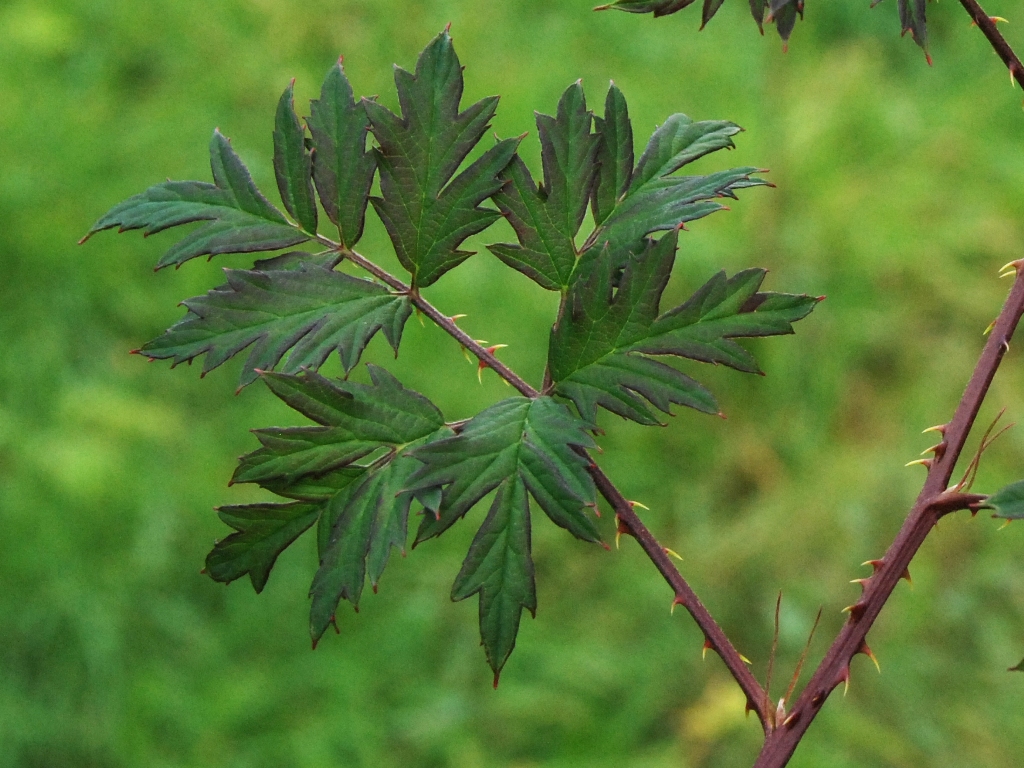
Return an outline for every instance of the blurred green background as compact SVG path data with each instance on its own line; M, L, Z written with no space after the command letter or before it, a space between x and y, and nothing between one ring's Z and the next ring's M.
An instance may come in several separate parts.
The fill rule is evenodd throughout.
M225 487L236 457L256 446L247 429L300 422L257 384L235 397L237 360L208 376L127 355L181 316L177 302L220 283L220 268L252 263L240 256L153 274L151 267L175 236L101 235L80 248L74 243L109 206L165 177L209 179L206 144L215 125L227 134L272 197L271 134L275 101L293 76L301 110L340 53L356 89L394 107L391 63L411 67L419 50L449 21L466 72L468 99L502 94L495 131L504 137L531 130L523 155L538 169L533 110L552 111L562 88L581 76L595 107L613 77L629 98L638 144L671 112L733 120L746 127L736 150L701 161L703 169L745 164L770 168L777 190L751 190L732 209L691 225L667 299L679 300L719 268L769 267L769 288L829 295L793 337L753 343L767 378L714 369L696 372L719 393L728 421L680 411L666 429L633 426L605 414L602 464L665 543L685 557L681 569L764 679L776 593L784 590L776 696L789 678L819 606L825 609L810 661L817 662L857 594L858 563L883 553L920 487L924 471L902 466L931 443L919 430L949 418L1009 283L995 279L999 265L1024 255L1024 113L1001 64L955 3L930 6L934 66L899 32L894 3L812 1L786 55L773 32L762 38L735 0L700 34L697 8L666 19L590 12L591 0L220 0L8 0L0 12L0 767L622 766L745 766L754 760L761 732L717 658L701 661L701 635L682 610L669 616L670 591L631 540L611 552L577 542L538 517L534 537L540 607L536 620L524 619L518 645L495 693L478 641L475 600L452 605L448 592L473 531L468 522L391 564L378 594L340 616L341 633L309 651L306 591L316 563L311 536L284 554L261 597L241 581L225 589L198 573L213 540L227 533L211 508L261 498L255 490ZM1024 753L1024 675L1005 672L1024 656L1024 528L960 514L941 523L869 637L883 673L858 656L849 693L832 697L791 764L795 766L1021 766ZM554 299L483 251L427 292L475 337L511 344L502 357L537 382ZM458 419L509 393L493 375L483 379L441 332L411 321L394 372ZM1024 474L1024 431L1017 429L986 455L977 490L990 491ZM1024 364L1014 348L979 419L986 423L1005 405L1012 421L1024 418ZM393 266L383 229L372 215L360 250ZM1013 2L991 0L988 11L1024 23ZM511 239L503 222L472 245ZM363 359L393 364L379 338Z

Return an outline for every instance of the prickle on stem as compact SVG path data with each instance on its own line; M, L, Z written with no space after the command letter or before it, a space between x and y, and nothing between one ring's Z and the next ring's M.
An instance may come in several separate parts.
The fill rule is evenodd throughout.
M850 673L849 666L845 666L839 674L835 683L837 687L841 681L844 685L844 698L847 694L849 689Z
M1001 267L999 271L999 278L1003 278L1009 276L1016 276L1020 271L1022 265L1024 265L1024 259L1016 260L1009 262Z
M633 535L633 533L617 514L615 517L616 525L616 537L615 539L616 549L619 549L620 540L621 534Z
M490 367L486 360L480 359L478 365L477 373L479 382L482 384L482 373L485 368ZM509 345L503 344L497 344L485 348L487 353L494 356L499 349L505 348ZM485 342L477 342L480 343L487 343Z
M866 609L864 602L858 602L842 609L842 612L850 614L850 622L853 623L859 620L863 615Z
M866 642L863 639L859 648L856 653L864 655L871 659L880 675L880 666L876 657Z
M706 658L707 651L714 648L710 640L706 638L702 648L702 660L705 660ZM749 701L748 704L749 707Z
M677 606L681 605L685 607L686 603L685 599L678 595L677 594L674 598L670 607L670 615L674 615L674 611Z

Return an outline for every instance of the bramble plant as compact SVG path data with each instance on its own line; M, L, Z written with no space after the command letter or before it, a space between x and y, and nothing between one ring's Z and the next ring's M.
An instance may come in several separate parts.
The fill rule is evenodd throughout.
M705 647L720 655L765 729L765 742L757 766L784 766L833 688L849 681L849 662L856 653L872 655L864 637L937 519L953 511L988 509L1008 520L1024 518L1024 481L989 496L970 492L981 454L995 437L987 433L961 481L950 486L951 474L1024 307L1024 278L1018 277L953 420L941 427L922 494L887 554L876 560L844 627L802 693L793 700L803 658L778 704L771 697L771 667L763 687L672 562L672 552L659 543L592 457L601 435L599 409L644 425L658 425L674 404L717 415L721 408L710 390L669 363L676 357L761 374L755 358L736 339L790 334L824 297L763 291L765 269L715 274L682 305L661 306L684 225L726 208L721 201L767 183L753 166L688 176L678 173L697 159L732 146L738 125L671 115L656 129L637 159L626 98L612 83L600 117L589 111L581 82L568 86L552 115L537 114L543 179L535 182L512 137L481 146L499 102L494 96L462 108L463 69L446 28L421 53L413 73L395 68L399 115L370 98L356 99L340 61L329 72L305 122L295 113L292 83L278 102L274 134L274 169L285 214L262 194L227 138L215 130L209 147L214 182L162 182L112 208L89 231L143 229L146 235L193 222L200 225L166 251L156 268L222 254L285 252L255 261L251 269L226 269L226 283L185 302L186 316L136 353L176 364L203 357L203 374L244 352L239 389L261 379L274 395L316 425L256 429L260 448L242 457L230 482L257 484L285 501L221 507L219 516L234 532L214 546L204 569L217 582L247 577L260 593L280 553L314 526L320 564L311 584L310 632L314 648L331 624L342 599L357 607L367 580L376 592L393 549L406 550L410 513L422 513L412 546L439 536L490 496L487 512L453 581L452 600L478 596L480 634L495 686L516 642L522 611L537 608L531 541L532 509L583 541L608 546L597 520L599 495L614 512L615 533L634 537L705 635ZM424 291L474 254L461 246L504 216L518 242L487 245L495 257L561 298L550 336L546 367L532 384L497 359L498 346L474 340L424 297ZM399 355L404 326L414 312L424 315L519 393L463 421L449 422L427 397L406 387L383 367L368 365L369 384L347 380L378 331ZM409 278L395 276L356 250L371 202ZM750 2L758 25L772 19L787 40L803 0ZM899 0L901 22L926 49L924 2ZM607 7L666 15L690 5L694 0L619 1ZM346 378L329 379L317 372L336 350ZM991 40L999 34L990 18L971 15ZM703 23L715 15L723 0L704 0ZM594 228L580 234L589 208ZM1024 76L1014 55L1010 74Z

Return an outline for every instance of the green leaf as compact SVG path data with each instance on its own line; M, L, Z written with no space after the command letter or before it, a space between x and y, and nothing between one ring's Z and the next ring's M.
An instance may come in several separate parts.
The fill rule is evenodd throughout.
M368 363L371 384L329 379L307 369L298 375L266 373L262 378L274 394L288 405L320 425L348 431L355 439L394 446L407 444L433 433L444 425L443 415L425 396L403 386L388 370Z
M599 225L605 221L629 187L634 165L633 133L626 101L621 91L612 83L609 88L605 101L604 118L594 118L599 141L599 152L598 157L600 169L592 206L595 222Z
M371 384L329 379L307 370L298 375L267 373L262 378L279 399L320 425L312 427L271 428L256 431L263 447L243 457L232 481L254 483L301 503L288 505L256 505L245 509L276 520L292 510L305 510L301 531L296 524L287 530L295 535L275 534L273 557L262 556L260 576L264 582L276 555L319 518L317 539L321 563L312 586L311 631L315 643L332 621L339 601L344 598L357 605L367 575L375 589L394 546L404 550L411 500L430 495L406 491L407 480L422 464L407 455L412 449L451 434L437 408L419 393L406 388L385 369L369 365ZM384 453L368 467L353 463L376 450ZM226 570L222 568L210 574L220 581ZM234 560L240 560L239 545L234 545ZM260 541L272 538L264 532Z
M704 0L702 11L702 19L701 28L702 30L718 11L723 4L725 0Z
M595 220L599 224L582 248L590 253L578 262L573 282L588 275L593 261L607 243L612 254L622 257L640 246L644 237L654 232L670 230L724 208L717 200L723 197L735 197L735 190L767 184L751 175L759 170L752 167L731 169L703 176L675 177L671 175L693 161L720 149L734 147L732 137L741 130L736 124L724 121L694 121L682 114L672 115L654 132L634 171L633 164L632 133L626 102L620 91L612 85L606 98L605 117L598 121L602 174L595 190L593 204Z
M662 363L650 359L645 355L669 355L726 365L745 372L760 372L753 357L731 339L739 337L768 336L792 333L792 323L808 315L819 299L801 295L757 293L766 272L758 269L742 272L730 279L720 272L683 304L659 316L661 298L672 272L678 233L672 232L655 244L649 240L643 253L628 255L618 290L613 293L613 283L621 259L604 248L588 279L576 284L570 294L564 315L552 332L548 368L557 393L572 400L583 419L595 425L597 405L642 424L660 424L643 399L669 414L672 402L708 413L718 413L718 405L709 391L691 378Z
M327 215L338 227L340 240L343 246L352 248L362 235L370 189L376 168L376 156L365 149L369 124L363 104L355 101L353 92L340 61L328 73L322 86L320 99L311 102L311 114L308 123L315 148L313 174L317 190Z
M450 430L443 429L413 444L389 460L368 470L361 482L348 493L340 494L329 502L323 516L331 522L330 533L321 555L320 565L311 587L310 632L315 644L332 622L339 603L344 598L357 607L367 576L375 591L393 548L398 548L404 555L409 513L414 494L405 490L409 477L421 465L407 454L409 450L443 436L451 435Z
M755 21L762 32L765 20L765 10L770 11L767 21L776 23L777 29L783 40L788 40L798 14L802 17L804 0L749 0L750 9ZM597 7L595 10L615 9L635 13L653 13L656 18L675 13L693 4L697 0L616 0L611 3ZM701 30L710 21L723 4L725 0L703 0ZM926 0L911 0L923 5ZM875 4L881 0L874 0Z
M261 504L222 507L217 511L222 521L237 531L216 544L206 559L206 571L215 581L227 583L248 574L257 594L263 590L271 570L279 554L316 522L319 515L319 508L316 504L298 502L287 504Z
M308 475L319 475L347 465L371 453L379 447L377 443L358 439L346 429L323 427L262 428L254 431L263 448L242 457L232 479L231 483L270 482Z
M408 490L445 486L436 516L425 515L417 535L417 544L444 532L487 494L513 476L522 480L552 521L585 541L600 542L600 537L586 509L596 501L594 484L587 471L588 462L574 447L589 448L595 445L584 424L564 406L547 397L533 399L514 397L496 404L471 419L457 435L415 450L410 454L424 464L409 481Z
M187 315L163 334L138 350L151 359L172 359L175 365L205 354L203 375L248 347L252 347L239 381L242 387L256 380L259 370L270 370L279 364L287 352L288 358L281 370L294 373L302 368L318 368L334 350L338 350L345 371L353 369L367 343L381 329L396 353L411 307L408 297L393 294L384 286L311 264L305 264L296 269L263 272L225 269L228 283L199 297L186 300Z
M312 182L312 157L305 144L305 131L294 110L294 79L283 94L278 104L274 135L274 166L279 190L286 209L307 233L316 235L318 215Z
M368 364L372 385L366 385L348 381L333 381L308 370L299 375L266 373L262 378L274 394L291 407L322 425L314 427L269 428L254 431L263 447L242 457L232 479L232 483L290 483L309 475L323 475L346 466L385 446L396 448L415 441L440 429L444 424L443 416L431 402L421 395L402 386L400 382L383 368Z
M582 222L598 171L597 161L598 138L591 133L592 113L587 110L582 86L578 80L566 90L559 101L556 118L541 114L536 117L541 146L544 181L539 190L522 160L517 155L500 177L508 182L492 197L516 232L520 245L501 243L488 246L492 253L510 266L524 273L549 290L561 290L567 287L577 258L574 240Z
M373 132L380 146L378 152L382 197L371 199L389 234L401 264L411 273L413 286L428 286L473 254L457 249L466 238L483 230L501 216L498 212L477 207L505 183L497 177L512 158L519 140L501 140L453 180L453 175L486 131L495 112L498 97L485 98L460 113L459 107L463 89L462 68L446 30L433 40L418 58L415 75L396 67L395 78L402 114L401 118L384 107L368 100L363 101Z
M653 13L656 18L674 13L687 7L697 0L615 0L615 2L596 8L595 10L615 9L635 13Z
M158 262L157 268L181 264L198 256L277 250L306 241L310 238L292 225L257 189L247 169L224 136L215 130L210 147L214 184L194 181L170 181L156 185L112 208L92 228L83 240L100 231L116 227L121 231L139 229L150 235L179 225L202 221L207 222L170 248Z
M931 60L927 53L928 49L926 10L927 0L898 0L898 13L900 20L902 33L910 32L914 40L925 52L930 63ZM875 0L875 4L881 1Z
M496 688L500 672L514 648L523 608L535 615L537 605L533 564L531 556L531 533L529 503L525 486L521 479L512 477L501 484L486 519L476 535L452 588L451 599L457 602L479 593L479 616L480 632L488 662L494 672L494 684Z
M986 499L982 507L994 510L993 517L1011 520L1024 519L1024 480L1007 485Z

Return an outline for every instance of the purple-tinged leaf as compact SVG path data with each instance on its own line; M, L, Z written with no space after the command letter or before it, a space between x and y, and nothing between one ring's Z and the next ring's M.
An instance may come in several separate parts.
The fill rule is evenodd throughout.
M594 191L592 207L595 222L599 225L605 221L629 187L634 167L634 156L633 133L626 100L618 87L611 83L605 99L604 118L595 118L596 131L599 138L599 172L597 185Z
M792 323L806 316L819 300L809 296L757 293L766 271L748 270L728 279L720 272L681 306L659 315L659 304L673 266L678 233L671 232L654 245L650 240L643 252L629 257L617 291L612 290L619 263L606 247L594 261L588 278L574 285L561 320L553 330L549 354L549 370L556 392L572 400L583 419L595 425L597 405L642 424L660 424L643 399L669 414L672 402L708 413L718 413L718 405L709 391L691 378L670 367L645 356L670 355L730 366L744 372L759 372L754 357L731 339L739 337L768 336L792 333Z
M517 397L500 402L471 419L457 435L413 451L412 455L424 464L408 482L410 491L443 486L444 490L436 516L425 515L417 536L417 543L439 535L463 516L488 493L513 476L521 478L552 521L582 539L596 542L601 540L587 511L596 500L593 482L586 470L587 462L572 447L595 447L585 425L564 406L547 397L532 399Z
M701 30L713 18L723 4L725 0L704 0L702 11L702 17Z
M603 10L612 9L625 11L633 13L653 13L656 18L674 13L687 7L697 0L616 0L611 3L597 7L595 10Z
M319 196L329 219L337 225L342 246L353 248L362 235L370 189L376 169L376 156L365 148L369 123L363 103L355 101L352 89L339 60L328 73L322 86L320 99L311 102L311 114L308 121L314 148L313 176Z
M221 507L218 511L221 520L236 531L218 543L206 558L206 571L215 581L228 583L248 574L256 593L262 592L278 555L316 522L320 512L318 504L300 502L285 504L261 504Z
M83 240L100 231L116 227L121 231L143 229L147 236L175 226L196 222L206 222L169 249L159 261L157 268L181 264L198 256L278 250L307 241L309 237L292 225L257 189L247 169L224 136L215 130L210 146L214 184L195 181L170 181L156 185L114 207L95 224Z
M315 644L332 622L340 600L345 599L357 607L367 576L373 587L377 586L393 548L405 551L409 513L414 495L402 489L419 464L403 451L387 461L367 470L359 485L327 502L322 520L330 524L326 547L322 546L320 564L311 586L310 633ZM411 447L429 443L432 436L414 443ZM442 430L439 435L449 435L450 431Z
M351 381L330 379L308 369L297 375L281 373L265 373L262 378L274 394L290 407L324 427L337 428L352 435L353 439L372 442L379 445L397 446L407 444L431 434L444 425L443 415L431 401L416 391L406 388L388 370L368 363L371 385Z
M453 601L463 600L475 594L479 595L479 621L481 638L488 662L494 672L494 683L496 688L501 670L514 648L523 608L535 615L537 606L534 569L531 553L531 527L528 495L523 480L512 476L501 484L486 519L476 535L452 588L451 596Z
M341 598L357 604L367 575L375 588L394 546L404 550L411 500L430 496L430 487L416 493L404 490L409 478L422 464L407 455L412 449L451 435L438 408L420 394L405 387L385 369L370 365L371 385L329 379L309 370L298 375L267 373L262 377L272 391L284 402L321 426L259 429L255 432L263 447L243 457L232 481L254 483L286 497L300 500L300 505L259 505L227 509L235 516L225 521L243 520L235 527L247 535L227 540L210 554L215 563L230 561L211 574L219 580L229 580L250 567L259 591L278 553L317 520L320 566L312 586L311 630L315 644L332 620ZM358 459L381 452L369 465L355 464ZM302 528L288 521L302 512Z
M318 216L312 181L312 158L305 142L305 131L294 110L294 79L283 94L278 104L274 135L274 165L277 182L284 206L306 232L312 235L316 234Z
M487 97L459 113L463 87L462 68L446 30L433 40L418 58L415 75L396 67L395 78L401 109L401 118L377 103L363 99L374 135L380 146L378 153L382 197L370 199L388 231L400 262L411 274L414 287L428 286L473 254L458 248L465 239L489 227L501 214L478 206L501 188L504 182L498 177L512 158L519 140L501 140L453 180L453 176L489 126L497 105L497 97Z
M735 196L735 190L767 183L751 176L757 168L731 169L706 176L676 177L670 175L708 153L733 146L732 137L741 130L737 125L724 121L694 121L682 114L671 115L653 134L635 169L633 169L632 136L625 100L614 85L607 96L605 118L600 121L602 175L596 188L593 206L597 226L583 246L584 256L578 260L572 282L586 278L594 261L607 245L617 269L622 269L630 252L641 247L643 238L654 232L670 230L724 208L716 199Z
M541 114L536 117L542 151L544 181L539 190L522 160L517 155L501 175L507 183L492 198L514 228L520 245L501 243L488 246L489 250L508 265L522 272L548 290L564 290L568 285L578 255L574 240L584 217L597 174L598 137L591 133L592 113L587 110L582 87L579 81L566 90L559 101L556 118Z
M379 284L310 264L291 270L274 271L226 270L227 284L183 303L189 309L185 317L156 339L143 346L139 352L152 359L172 359L175 365L205 354L203 375L252 345L239 384L244 387L256 380L259 371L273 370L288 353L283 372L320 367L334 349L338 351L345 371L353 369L366 345L380 329L396 353L404 325L412 311L408 297L394 294Z

